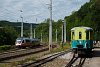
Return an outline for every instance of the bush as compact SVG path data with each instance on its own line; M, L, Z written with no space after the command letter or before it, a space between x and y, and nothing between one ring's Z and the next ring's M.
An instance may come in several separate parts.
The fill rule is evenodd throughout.
M11 49L13 47L10 45L2 45L4 46L0 46L0 51L3 51Z

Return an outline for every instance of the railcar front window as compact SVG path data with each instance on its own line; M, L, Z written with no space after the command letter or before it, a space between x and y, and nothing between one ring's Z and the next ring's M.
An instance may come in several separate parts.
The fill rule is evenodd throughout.
M88 41L89 37L89 31L87 31L86 34L86 38Z
M93 37L93 31L90 31L90 38L92 41Z
M26 42L30 42L30 40L26 40Z
M16 43L21 43L21 40L17 40Z
M73 33L72 31L72 39L74 39L75 35L74 31Z
M82 39L82 32L79 32L79 39Z

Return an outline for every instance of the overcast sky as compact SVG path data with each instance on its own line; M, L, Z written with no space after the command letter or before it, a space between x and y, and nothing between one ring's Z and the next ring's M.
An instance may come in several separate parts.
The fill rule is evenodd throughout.
M20 21L21 21L20 15L21 16L23 16L24 20L25 23L27 20L27 23L38 23L42 22L43 20L49 18L49 8L48 10L49 5L46 5L50 3L50 0L0 0L0 20L5 20L12 21L16 22L17 20ZM52 0L53 2L53 20L63 19L65 16L69 16L72 12L72 11L76 11L85 3L90 1L88 0ZM23 12L20 12L21 9ZM36 22L36 18L37 18L37 22Z

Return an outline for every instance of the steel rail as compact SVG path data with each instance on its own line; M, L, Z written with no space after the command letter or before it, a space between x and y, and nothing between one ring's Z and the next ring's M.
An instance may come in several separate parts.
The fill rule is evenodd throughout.
M86 59L87 58L80 58L80 63L79 61L78 67L82 67L82 66L84 63Z
M76 55L74 53L73 56L71 60L69 62L65 67L71 67L74 62L79 58L74 56Z
M42 47L44 48L31 49L21 50L23 51L19 50L21 51L17 51L9 53L9 52L6 54L4 54L0 55L0 61L8 60L11 59L24 56L32 54L37 53L48 50L48 47Z
M52 55L48 57L34 61L31 63L26 64L22 65L19 66L22 67L38 67L43 64L52 60L56 58L69 52L71 52L71 48L70 50L65 51L55 54Z
M82 66L84 63L86 59L86 57L82 58L81 56L81 58L77 56L76 58L74 54L72 58L67 65L64 67L72 67L73 62L74 63L80 58L79 64L75 66L78 67L82 67Z

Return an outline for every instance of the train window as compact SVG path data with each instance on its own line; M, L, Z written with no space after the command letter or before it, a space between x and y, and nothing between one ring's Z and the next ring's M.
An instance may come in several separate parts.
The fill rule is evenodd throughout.
M29 42L31 41L27 39L24 41Z
M72 39L76 38L75 37L75 33L73 31L72 33Z
M88 41L89 37L89 31L86 31L86 38Z
M79 32L79 39L82 39L82 32Z
M90 31L90 38L92 41L93 37L93 31Z
M24 43L24 40L22 40L22 43Z

